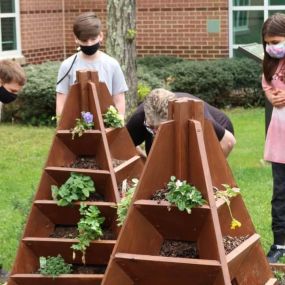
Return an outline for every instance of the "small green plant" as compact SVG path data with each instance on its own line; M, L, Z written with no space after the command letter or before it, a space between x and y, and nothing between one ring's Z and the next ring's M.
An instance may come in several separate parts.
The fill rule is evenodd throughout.
M231 224L231 229L236 229L237 227L241 227L241 223L236 219L233 217L232 212L230 206L230 198L235 197L239 194L240 194L240 189L238 188L233 188L231 187L227 184L222 184L225 188L225 190L220 190L215 187L214 188L214 194L216 199L220 199L219 198L225 201L228 207L231 218L232 219Z
M85 265L85 253L87 248L92 240L96 240L103 236L103 231L101 226L104 222L105 218L100 216L101 214L99 209L95 206L88 206L81 203L80 210L81 218L77 225L79 234L77 238L80 241L77 243L72 245L73 253L73 259L75 259L75 251L81 251L83 255L82 256L82 260Z
M118 113L118 111L115 107L111 105L108 109L106 113L104 114L103 115L104 122L106 126L107 127L120 128L124 126L124 119L122 115Z
M191 209L197 206L201 206L205 204L206 202L203 198L201 192L196 189L196 187L192 186L185 181L183 181L177 180L175 176L171 176L170 180L167 185L168 192L166 195L166 199L171 203L175 204L178 208L181 212L182 211L186 210L189 214L191 213Z
M131 203L132 198L139 181L139 180L134 178L133 180L132 178L132 186L125 192L124 196L121 200L117 205L117 217L118 215L117 222L118 222L117 224L118 226L122 226L126 218L129 207Z
M72 139L74 139L77 134L78 137L82 136L85 131L93 128L94 127L93 116L90 112L81 112L81 118L77 118L76 121L75 127L70 130L70 131L72 134Z
M39 272L43 275L47 276L51 276L54 278L60 275L61 274L68 274L72 272L72 265L65 262L61 255L57 255L56 257L52 256L45 257L41 256L39 259L40 265Z
M135 39L137 32L135 29L129 29L127 30L126 39L131 41Z
M274 271L273 272L275 277L278 281L280 285L285 284L285 273L281 271L277 270L276 270Z
M51 186L52 196L54 200L56 200L58 205L61 206L65 206L69 205L74 201L85 201L90 195L90 193L95 192L95 188L94 183L90 176L88 176L77 173L72 172L71 175L66 181L60 188L54 185Z
M144 84L140 82L138 84L138 90L137 88L139 102L142 102L147 95L151 92L151 88L147 85Z

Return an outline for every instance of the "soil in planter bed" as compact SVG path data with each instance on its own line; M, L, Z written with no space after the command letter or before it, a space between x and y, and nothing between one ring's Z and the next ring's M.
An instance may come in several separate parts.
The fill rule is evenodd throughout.
M223 241L224 247L226 254L228 254L241 244L247 239L249 238L249 235L245 235L247 236L234 236L236 237L229 236L225 236L223 237Z
M114 168L118 166L124 162L125 162L125 160L121 160L113 158L112 159L112 163Z
M91 193L88 199L88 201L105 201L105 199L103 195L97 192L92 192L94 193Z
M157 201L158 205L161 201L167 201L166 196L167 192L168 194L168 189L164 188L162 189L157 190L153 195L152 193L152 195L150 199L150 200L154 200Z
M104 274L106 270L107 265L85 265L73 264L72 267L72 274Z
M75 161L68 165L67 166L67 167L74 168L93 169L100 169L100 168L94 156L80 156L82 157L77 157Z
M78 235L78 231L76 226L69 226L57 225L59 226L55 226L55 230L54 231L49 237L56 238L63 238L76 239L76 238ZM104 229L103 227L103 236L99 239L104 240L116 240L115 234L109 229Z
M191 241L186 241L168 240L164 240L164 241L161 248L160 253L161 256L172 257L191 258L195 258L195 259L199 258L197 247L195 242Z

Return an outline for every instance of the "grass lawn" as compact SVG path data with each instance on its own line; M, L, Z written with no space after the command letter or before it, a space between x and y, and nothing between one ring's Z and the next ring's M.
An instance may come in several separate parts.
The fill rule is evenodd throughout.
M0 258L0 262L6 270L10 270L17 250L19 240L22 234L23 226L26 220L26 216L30 208L32 199L37 188L45 161L49 151L54 133L54 129L45 127L37 128L22 126L0 124L0 144L1 148L0 161L0 214L1 220L0 241L1 245ZM264 165L262 161L264 142L264 109L250 109L246 110L236 109L228 112L234 124L237 141L237 144L229 159L233 172L258 233L262 236L262 244L266 252L271 244L271 227L270 202L272 190L272 186L271 169L269 165Z

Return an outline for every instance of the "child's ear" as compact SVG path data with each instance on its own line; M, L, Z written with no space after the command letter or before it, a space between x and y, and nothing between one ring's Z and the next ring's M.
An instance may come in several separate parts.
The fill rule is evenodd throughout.
M102 44L104 37L102 30L99 34L99 40L100 44Z

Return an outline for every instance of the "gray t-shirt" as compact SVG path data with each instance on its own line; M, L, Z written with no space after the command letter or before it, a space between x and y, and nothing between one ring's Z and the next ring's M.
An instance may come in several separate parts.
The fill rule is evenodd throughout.
M66 77L57 85L56 90L57 93L62 93L67 95L69 90L70 86L74 84L76 80L76 70L93 70L98 71L99 81L106 83L106 84L111 95L116 95L128 91L128 89L123 72L117 60L111 57L105 53L100 51L100 56L98 59L91 61L87 61L81 58L79 53L71 69ZM59 81L66 74L73 62L75 54L63 61L59 69L57 81Z

